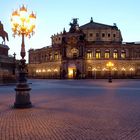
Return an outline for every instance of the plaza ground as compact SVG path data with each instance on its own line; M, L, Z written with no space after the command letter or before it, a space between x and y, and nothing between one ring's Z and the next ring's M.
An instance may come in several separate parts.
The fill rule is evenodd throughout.
M112 83L108 83L107 79L101 80L45 80L38 79L34 80L28 80L32 89L31 94L31 101L33 105L33 108L27 109L13 109L12 107L14 103L15 97L15 90L14 92L15 85L0 86L0 140L140 140L140 80L115 80L114 79Z

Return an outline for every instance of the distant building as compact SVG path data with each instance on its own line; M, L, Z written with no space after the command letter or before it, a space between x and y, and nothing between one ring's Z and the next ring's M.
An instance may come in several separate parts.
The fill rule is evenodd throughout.
M0 83L5 83L14 82L16 81L15 76L15 66L16 68L15 62L15 58L13 56L9 56L8 53L9 47L7 45L1 44L0 45Z
M111 69L112 74L113 78L133 78L140 77L140 43L133 42L129 43L122 42L122 37L121 32L118 28L116 24L112 25L113 26L94 22L92 18L89 23L79 26L78 19L74 18L72 23L70 23L70 28L67 33L64 28L63 32L52 35L51 40L52 38L52 45L48 46L38 49L29 49L29 58L28 73L30 77L39 78L107 78L109 69L106 64L110 61L115 65Z

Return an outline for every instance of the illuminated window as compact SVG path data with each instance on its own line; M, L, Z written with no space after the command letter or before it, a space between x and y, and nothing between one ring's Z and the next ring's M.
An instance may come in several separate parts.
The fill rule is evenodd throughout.
M96 59L100 59L101 57L101 51L100 50L96 50L96 54L95 55Z
M125 50L122 50L121 53L121 58L124 59L126 58L126 54Z
M87 59L91 59L92 57L92 52L89 50L88 49L87 55Z
M123 66L121 69L122 71L126 71L126 70Z
M116 59L118 58L118 51L116 50L114 50L113 54L113 58Z
M110 51L109 50L105 50L105 57L106 59L110 58Z
M58 60L58 54L57 51L54 55L54 60Z
M49 53L49 60L52 60L52 53Z
M71 51L73 58L77 58L79 54L79 52L77 48L73 48L72 50L71 48Z

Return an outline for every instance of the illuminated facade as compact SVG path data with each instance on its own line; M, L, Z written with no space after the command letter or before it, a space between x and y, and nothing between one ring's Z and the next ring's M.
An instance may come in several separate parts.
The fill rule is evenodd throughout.
M79 26L77 19L73 19L73 23L70 23L70 28L68 32L65 31L65 28L60 34L56 34L51 37L52 41L52 45L44 47L40 49L29 49L29 58L28 73L30 77L39 78L97 78L107 78L109 69L106 64L110 61L114 64L111 68L111 71L113 78L135 78L140 77L140 44L135 42L127 43L122 43L122 37L121 32L118 28L116 24L112 25L113 26L94 22L92 18L91 18L90 22L84 25Z

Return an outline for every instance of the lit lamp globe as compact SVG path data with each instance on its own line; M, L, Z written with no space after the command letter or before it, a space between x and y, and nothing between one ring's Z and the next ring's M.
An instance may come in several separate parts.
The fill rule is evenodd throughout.
M112 67L115 65L111 62L108 62L107 65L107 67L111 68Z

